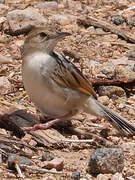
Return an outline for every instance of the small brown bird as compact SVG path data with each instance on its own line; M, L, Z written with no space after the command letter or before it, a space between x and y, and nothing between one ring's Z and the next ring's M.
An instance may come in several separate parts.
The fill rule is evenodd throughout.
M96 94L88 80L74 64L69 61L63 56L53 51L58 41L59 41L66 36L71 35L66 32L59 32L53 31L53 28L45 27L47 28L36 28L30 32L24 43L23 52L23 59L22 74L23 78L24 86L29 95L31 99L39 109L43 115L47 115L54 119L44 124L36 124L31 130L41 129L45 129L49 128L54 124L61 121L71 117L81 110L85 112L93 115L102 117L109 121L114 127L118 129L121 134L126 135L135 135L135 126L131 125L128 121L120 116L119 115L100 103L96 98Z

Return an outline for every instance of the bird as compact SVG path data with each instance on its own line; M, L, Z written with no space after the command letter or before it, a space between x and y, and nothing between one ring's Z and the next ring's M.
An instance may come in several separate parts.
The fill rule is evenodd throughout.
M81 111L99 117L103 118L109 122L118 130L121 135L127 136L131 136L135 135L135 126L126 119L122 117L118 114L106 106L102 104L97 100L97 96L90 82L76 66L62 55L54 51L54 49L59 41L72 34L71 33L58 31L54 28L50 26L45 27L37 27L31 30L25 40L22 51L22 76L25 89L29 96L31 100L36 106L40 111L43 116L51 117L51 120L43 124L35 124L30 130L46 129L50 128L55 124L64 120L70 119L74 116Z

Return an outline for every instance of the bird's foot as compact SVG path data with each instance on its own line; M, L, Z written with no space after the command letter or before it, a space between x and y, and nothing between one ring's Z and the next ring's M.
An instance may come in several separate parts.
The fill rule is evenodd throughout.
M32 127L31 128L27 128L26 132L27 131L35 131L39 129L41 130L45 130L50 128L51 127L55 124L68 118L70 118L74 115L73 112L71 112L63 116L49 121L43 124L36 124Z

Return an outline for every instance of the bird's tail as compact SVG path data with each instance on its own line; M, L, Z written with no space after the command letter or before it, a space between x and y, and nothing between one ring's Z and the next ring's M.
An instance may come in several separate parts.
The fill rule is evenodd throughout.
M89 98L89 103L87 104L89 107L89 111L90 113L94 115L98 115L104 118L109 121L112 125L113 126L120 132L120 134L128 136L132 136L135 135L135 126L134 126L124 118L119 115L105 106L95 99L91 98L90 100ZM88 112L88 109L85 111ZM94 112L95 110L95 113L91 113L92 112Z

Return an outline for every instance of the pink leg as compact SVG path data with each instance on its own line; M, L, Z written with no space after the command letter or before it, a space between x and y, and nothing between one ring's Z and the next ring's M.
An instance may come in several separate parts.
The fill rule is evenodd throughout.
M74 114L75 113L71 112L67 114L59 118L58 118L51 120L44 124L35 124L34 127L27 129L28 131L33 130L34 131L40 129L44 130L48 129L53 125L68 118L71 118Z

